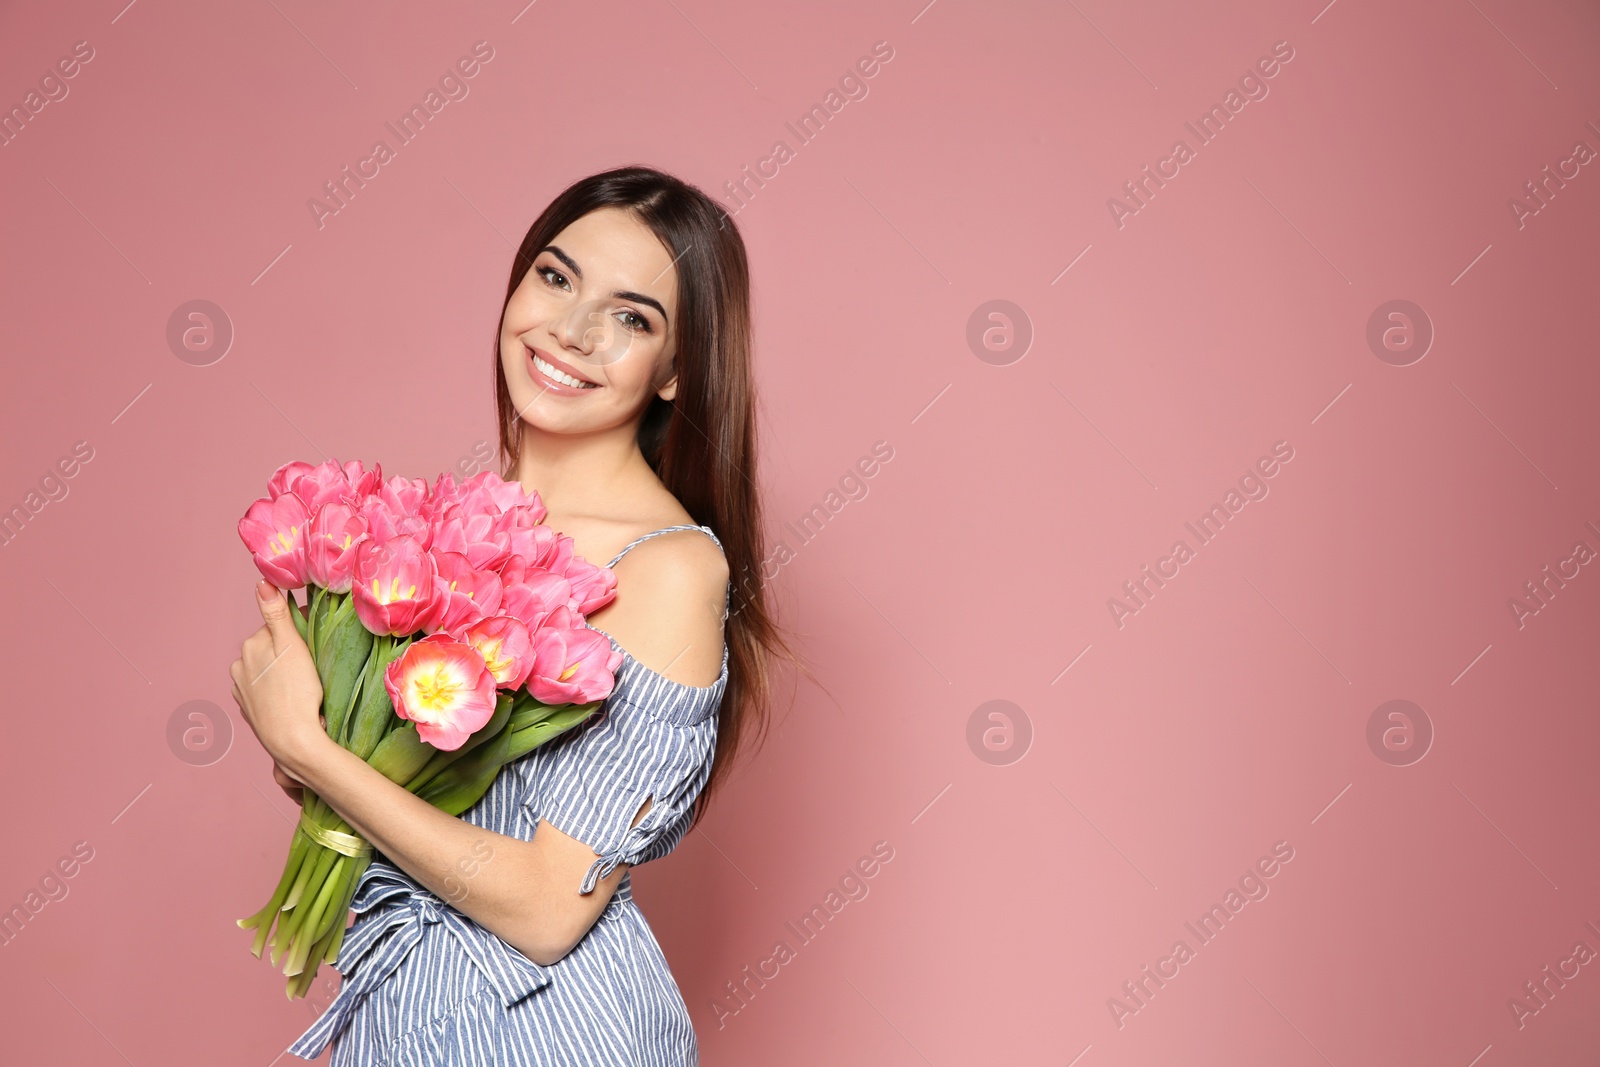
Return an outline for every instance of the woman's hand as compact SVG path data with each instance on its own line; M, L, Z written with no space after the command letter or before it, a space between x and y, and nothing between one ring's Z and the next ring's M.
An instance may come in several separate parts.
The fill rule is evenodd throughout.
M318 745L328 740L319 715L323 691L311 653L289 617L291 608L283 593L263 579L256 586L256 599L265 624L244 641L240 658L230 666L234 697L245 719L275 763L275 779L280 771L291 782L299 784L290 772ZM290 787L279 777L287 792Z
M303 803L304 785L281 767L278 763L274 762L273 769L274 779L290 799L298 805Z

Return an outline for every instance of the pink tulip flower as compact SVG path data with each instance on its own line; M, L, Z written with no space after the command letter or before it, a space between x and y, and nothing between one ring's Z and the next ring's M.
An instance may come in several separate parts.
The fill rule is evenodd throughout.
M448 503L466 515L477 516L499 517L506 509L484 487L481 479L476 478L452 488Z
M368 472L359 460L342 464L331 458L314 467L298 462L287 464L269 482L269 493L276 487L298 496L306 505L308 512L313 513L324 503L335 502L354 503L378 486L382 474L376 469Z
M380 464L376 462L370 471L364 469L360 461L352 461L345 464L345 470L350 482L353 500L358 501L370 494L378 491L384 483Z
M498 517L499 528L510 531L535 529L541 527L541 520L535 517L543 512L542 506L520 505L501 512ZM550 532L552 536L559 536L551 527Z
M541 628L533 632L534 668L527 682L528 692L536 699L548 705L583 704L607 698L613 690L616 672L623 660L622 654L611 649L609 639L598 630Z
M484 470L463 483L462 492L464 500L478 493L484 494L493 502L495 512L506 514L519 514L519 523L530 526L541 523L546 516L546 510L538 493L524 489L520 482L503 480L494 470Z
M564 575L571 584L574 597L577 601L576 611L587 615L610 603L615 597L617 582L615 574L610 568L602 567L575 556L568 564Z
M381 544L366 540L358 546L353 577L352 592L356 613L368 630L379 635L407 636L421 629L432 605L435 594L435 562L415 538L400 536Z
M314 469L311 464L296 460L281 465L269 479L268 488L269 498L274 500L290 491L293 483L299 478L309 473Z
M322 505L311 518L306 546L309 581L337 593L348 593L351 589L357 550L368 538L367 523L354 506L338 500Z
M565 548L565 558L570 558L571 539L559 534L551 527L542 523L530 526L515 525L514 520L504 528L511 556L520 556L526 566L537 566L562 574L566 566L563 555Z
M274 499L263 498L255 501L237 525L238 532L262 575L277 588L286 590L304 587L308 581L305 537L310 517L303 502L292 493L286 492Z
M369 538L376 543L386 543L397 538L408 537L415 539L426 549L431 546L432 530L428 520L414 510L415 505L407 505L405 498L409 493L392 493L385 487L377 493L368 495L359 504L360 513L367 522ZM391 481L402 481L397 478Z
M428 493L426 506L429 514L433 515L441 513L451 505L459 502L461 488L452 471L446 471L438 475Z
M584 616L564 605L556 608L547 614L542 623L540 628L563 630L580 630L585 628L586 622Z
M433 557L435 568L433 605L421 622L421 628L430 632L442 631L453 633L497 612L501 606L503 587L499 575L493 571L474 568L468 558L460 553L440 550L436 547L428 553Z
M329 460L317 466L291 483L289 491L304 501L309 512L313 512L325 503L340 502L351 496L349 481L341 467L333 461Z
M466 556L475 568L498 571L510 554L510 541L508 535L497 527L498 515L469 512L464 503L457 502L448 506L444 512L436 514L433 521L433 536L431 547L436 551L452 551Z
M442 751L454 751L492 718L496 707L496 680L480 654L472 647L443 634L433 634L413 642L402 655L387 665L384 681L396 714L415 723L419 738Z
M558 608L575 608L577 604L570 582L566 578L537 567L508 567L502 569L501 576L504 586L500 609L501 613L515 616L532 631L547 625L546 618Z
M372 538L381 542L405 535L417 538L426 549L431 543L431 525L428 518L429 501L427 483L420 479L412 479L396 476L376 486L361 502L361 510L368 519Z
M526 682L536 660L530 630L519 620L508 615L492 615L464 628L458 639L474 648L481 655L500 688L514 690L521 688Z

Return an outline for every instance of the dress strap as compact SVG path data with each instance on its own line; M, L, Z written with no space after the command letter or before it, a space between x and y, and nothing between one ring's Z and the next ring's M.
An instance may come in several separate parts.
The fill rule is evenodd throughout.
M670 526L653 531L635 539L627 545L607 564L608 568L613 567L635 546L645 541L664 533L685 530L698 530L710 537L721 548L721 542L708 526L685 524Z
M645 541L664 533L685 530L699 530L709 537L722 549L721 541L708 526L688 524L681 524L658 529L635 539L627 545L607 564L608 568L614 567L633 547ZM725 600L723 618L724 623L729 618L731 607L731 598L732 582L731 577L725 591Z

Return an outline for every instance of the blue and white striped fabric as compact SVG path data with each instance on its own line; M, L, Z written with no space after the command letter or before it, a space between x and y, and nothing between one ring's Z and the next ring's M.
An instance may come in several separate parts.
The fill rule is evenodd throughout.
M344 938L335 967L345 980L326 1012L287 1051L314 1060L332 1043L331 1067L409 1067L488 1064L677 1067L698 1064L698 1047L689 1014L658 943L632 895L630 871L586 936L554 966L541 966L430 892L376 851L351 904L358 916ZM620 863L635 865L670 854L688 830L692 805L710 776L720 705L728 676L728 650L724 647L721 675L710 687L685 686L643 666L612 639L611 646L625 657L613 692L593 718L502 770L484 798L461 816L466 822L528 841L542 820L592 847L599 856L576 889L585 893ZM625 546L608 567L644 540L674 530L699 529L721 545L708 527L687 525L653 531ZM647 796L652 806L636 828L629 826Z

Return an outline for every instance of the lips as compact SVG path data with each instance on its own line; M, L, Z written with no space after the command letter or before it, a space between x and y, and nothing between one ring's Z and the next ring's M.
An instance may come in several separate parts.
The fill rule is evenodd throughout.
M590 391L594 388L598 388L600 384L570 364L555 357L545 351L525 345L531 373L535 376L538 381L552 391L577 393ZM538 367L538 362L542 362L567 375L588 385L572 385L549 377Z

